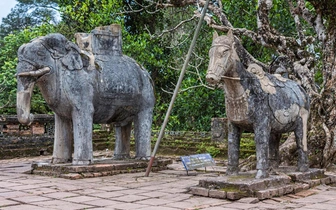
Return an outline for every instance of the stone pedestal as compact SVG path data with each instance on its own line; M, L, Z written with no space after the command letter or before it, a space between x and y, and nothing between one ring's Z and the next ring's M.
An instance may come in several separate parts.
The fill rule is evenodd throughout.
M69 179L77 179L97 177L105 176L109 176L118 174L127 173L145 172L149 161L144 161L131 159L127 160L100 159L98 160L94 160L95 164L89 165L78 165L78 166L70 164L52 164L49 162L44 162L32 163L32 170L28 173L39 175L57 177ZM152 170L153 172L162 170L166 170L168 164L172 164L172 160L166 159L156 159L153 164Z
M282 196L288 194L295 194L321 184L329 184L336 183L336 176L330 175L325 175L323 169L310 169L306 172L296 172L294 167L281 167L278 171L279 175L272 175L268 178L262 179L255 179L255 171L251 171L234 176L223 176L212 178L202 179L199 181L199 185L191 188L192 194L201 196L219 198L231 200L237 200L246 197L255 197L261 200Z

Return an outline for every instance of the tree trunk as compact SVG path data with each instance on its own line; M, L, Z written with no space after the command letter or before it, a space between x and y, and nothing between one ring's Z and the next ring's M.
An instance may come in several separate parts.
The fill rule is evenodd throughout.
M310 123L311 127L309 135L310 148L309 149L311 158L310 158L312 166L317 166L325 168L329 166L335 159L336 152L335 148L336 134L336 100L335 96L336 90L336 86L335 49L335 40L336 30L332 29L326 34L326 37L323 48L323 75L325 83L320 99L313 99L311 103L311 118Z

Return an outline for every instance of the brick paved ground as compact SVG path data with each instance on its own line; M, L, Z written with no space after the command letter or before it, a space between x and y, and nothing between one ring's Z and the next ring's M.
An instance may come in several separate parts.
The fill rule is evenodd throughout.
M336 187L328 186L321 186L292 195L261 201L254 198L246 198L233 202L225 200L194 196L188 193L190 187L198 184L198 180L207 176L214 176L214 174L205 174L199 173L195 176L187 176L185 172L179 168L172 170L168 170L157 173L151 173L149 177L144 177L144 173L126 174L104 177L73 180L24 174L22 173L30 168L31 161L38 160L39 158L0 160L0 210L17 210L64 209L68 210L77 209L113 209L164 210L193 209L217 210L260 209L279 209L332 210L336 209Z

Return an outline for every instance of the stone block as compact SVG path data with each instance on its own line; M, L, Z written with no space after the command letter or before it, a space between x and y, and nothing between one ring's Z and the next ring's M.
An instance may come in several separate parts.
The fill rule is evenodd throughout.
M202 196L208 197L209 195L209 189L200 187L191 187L190 189L192 194Z
M329 183L331 182L330 177L324 177L326 178L321 178L320 182L321 180L321 184L327 185L331 184Z
M226 195L227 199L232 200L238 200L243 197L245 196L241 193L237 192L226 192Z
M223 199L227 198L226 197L226 192L222 190L209 190L209 197Z
M44 125L33 125L32 128L32 133L35 135L40 135L45 133L45 129Z
M95 176L91 173L82 173L82 176L85 178L92 178Z
M303 191L303 186L300 184L296 184L295 186L294 184L293 190L295 194L300 192Z
M73 180L79 179L82 179L83 178L80 174L76 173L72 173L68 174L63 174L59 177Z
M280 197L284 195L285 193L285 188L283 187L279 187L278 190L278 196Z
M314 179L316 180L311 180L311 181L312 186L310 187L314 187L317 186L321 184L321 180L319 179Z
M294 190L292 185L288 185L284 186L284 195L287 194L293 193L293 189Z
M19 126L21 125L18 124L7 124L6 126L8 130L19 130Z
M275 188L277 189L269 189L269 193L271 198L274 197L280 196L279 195L279 189Z
M224 142L227 137L228 130L227 123L227 118L212 118L211 121L211 140L217 142Z
M243 198L238 201L241 203L254 204L259 202L259 199L254 197L245 197L247 198Z
M306 190L302 191L296 194L297 196L304 197L308 197L308 196L316 194L318 192L311 190Z
M328 175L330 179L330 184L335 183L336 183L336 176L332 175Z
M259 200L262 200L271 198L270 193L270 191L268 190L260 190L262 191L258 191L257 190L256 195Z
M310 189L309 184L305 183L303 183L302 186L303 186L303 190L307 190Z

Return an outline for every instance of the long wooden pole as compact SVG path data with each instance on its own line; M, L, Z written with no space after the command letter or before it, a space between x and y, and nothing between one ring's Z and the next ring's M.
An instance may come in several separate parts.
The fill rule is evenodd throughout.
M193 39L186 57L186 59L183 66L176 86L169 106L163 123L160 130L159 135L157 140L149 162L147 167L145 176L148 177L152 167L155 157L157 151L159 146L160 142L164 135L164 131L166 126L173 107L173 105L178 94L180 86L182 82L188 64L193 50L196 42L197 37L199 33L204 17L208 7L209 1L210 0L207 0L203 8L196 30L194 34Z

